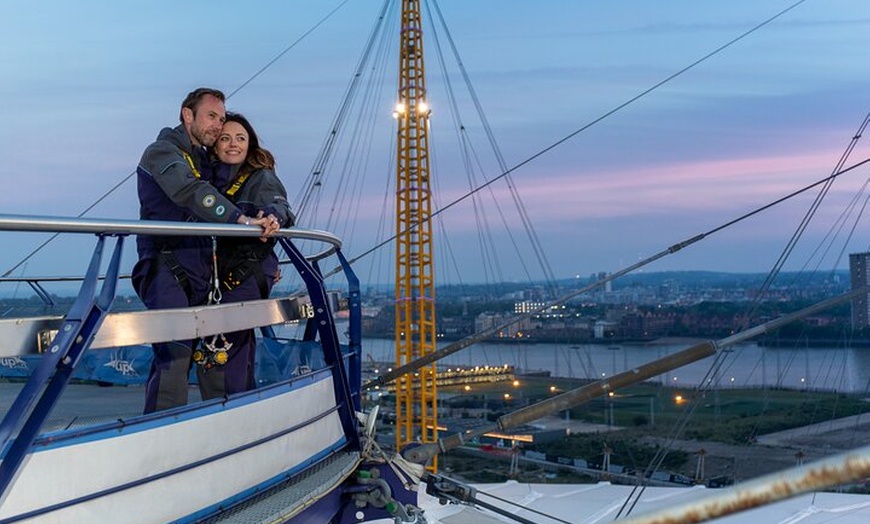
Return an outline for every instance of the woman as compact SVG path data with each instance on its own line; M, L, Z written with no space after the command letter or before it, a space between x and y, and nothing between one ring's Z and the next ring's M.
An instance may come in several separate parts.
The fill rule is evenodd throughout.
M291 227L296 221L290 209L285 188L275 173L275 159L269 151L261 147L255 131L247 119L238 113L227 113L225 122L214 147L214 154L220 162L217 166L215 176L222 191L245 215L274 221L282 227ZM219 239L217 254L218 276L220 282L221 302L226 303L268 298L273 285L280 277L278 259L273 249L276 240L263 237L259 239L230 237ZM253 329L224 334L226 342L218 345L228 348L226 354L217 359L218 353L204 351L199 363L208 369L209 399L249 390L257 387L254 375L256 341Z

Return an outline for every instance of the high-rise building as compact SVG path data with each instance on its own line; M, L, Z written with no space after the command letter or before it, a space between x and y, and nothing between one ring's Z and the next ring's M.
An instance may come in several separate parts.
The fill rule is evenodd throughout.
M849 254L850 270L851 289L855 289L866 286L870 283L870 252ZM868 300L868 293L862 293L853 298L851 304L851 317L853 329L861 329L870 326L870 300Z

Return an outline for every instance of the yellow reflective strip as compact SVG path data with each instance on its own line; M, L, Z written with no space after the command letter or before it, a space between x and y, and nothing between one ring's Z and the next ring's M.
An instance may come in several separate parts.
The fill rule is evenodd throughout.
M233 184L225 193L229 196L233 196L241 187L244 183L249 177L251 173L244 173L237 177Z
M201 179L201 175L200 173L195 166L193 160L190 155L183 151L182 152L182 153L189 164L192 171L194 175L197 179Z

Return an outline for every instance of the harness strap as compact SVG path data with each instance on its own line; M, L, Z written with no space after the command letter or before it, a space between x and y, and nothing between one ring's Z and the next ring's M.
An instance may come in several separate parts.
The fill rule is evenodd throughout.
M227 196L231 197L235 195L243 185L249 177L250 177L251 173L243 173L238 175L231 186L225 192Z
M193 305L193 291L187 274L178 261L170 247L164 246L159 251L155 261L150 267L143 283L142 289L147 289L162 264L166 265L183 291L188 300L188 305Z
M186 152L182 151L183 156L187 161L194 175L197 179L201 179L202 177L200 172L195 166L194 162L191 156Z
M221 283L226 290L232 290L238 287L252 275L255 279L259 289L261 298L268 298L269 294L269 289L267 285L266 277L262 267L262 260L254 258L249 258L237 264L225 271Z

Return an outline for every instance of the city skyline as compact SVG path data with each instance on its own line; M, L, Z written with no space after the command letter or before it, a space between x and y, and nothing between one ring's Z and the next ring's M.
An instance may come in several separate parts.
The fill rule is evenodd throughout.
M628 2L620 8L559 2L532 6L519 2L480 2L439 6L509 168L514 181L556 278L616 270L717 226L829 175L867 113L865 92L869 73L855 55L869 42L870 6L856 0L828 2L760 2L712 11L689 1ZM226 106L247 114L278 159L279 172L293 197L307 177L379 9L361 2L302 5L268 2L246 7L221 2L207 9L192 5L109 6L83 1L72 12L60 3L12 3L1 8L0 39L7 81L0 89L7 122L2 135L9 159L0 176L8 190L0 194L3 213L75 216L132 172L141 152L161 127L175 125L180 98L197 85L213 85L233 94ZM650 266L649 271L688 269L762 273L770 269L816 195L811 192ZM441 259L436 270L444 282L498 280L476 261L479 214L467 201L451 208L444 220L456 261ZM385 182L368 177L353 227L338 226L350 257L363 253L383 239ZM796 252L803 266L868 177L864 167L835 182ZM433 100L432 126L441 146L453 141L452 118L436 56L450 49L434 29L424 35ZM32 259L23 270L29 275L81 273L84 262L71 269L57 251L89 254L80 239L62 239ZM468 192L470 182L458 174L459 154L438 152L437 208ZM129 180L86 216L130 219L138 216L134 181ZM530 161L539 153L791 6L791 10L617 112ZM857 233L850 243L830 243L822 267L848 267L841 252L867 250L867 242ZM30 237L19 242L22 254L6 249L0 258L4 272L39 243ZM500 255L502 279L521 280L525 272L510 255ZM236 93L237 89L287 47L289 52ZM859 141L848 165L867 157L868 147ZM383 270L366 267L362 278L382 282ZM478 175L477 185L502 173L491 167ZM491 187L501 202L511 198L503 183ZM853 214L839 229L862 231ZM465 116L469 131L482 132L480 124ZM496 244L510 244L508 236L494 231ZM390 160L387 146L376 155ZM389 268L390 260L367 263ZM389 132L374 142L389 144Z

